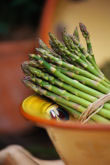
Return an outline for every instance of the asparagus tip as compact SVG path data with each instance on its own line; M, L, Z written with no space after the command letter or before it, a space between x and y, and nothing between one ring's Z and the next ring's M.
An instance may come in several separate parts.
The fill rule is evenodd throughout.
M64 27L62 32L65 33L67 33L67 31L66 27Z
M39 47L44 49L48 49L47 45L43 42L43 39L42 41L40 37L38 40Z
M29 54L29 58L31 58L35 57L35 54Z
M48 32L48 35L51 36L53 34L50 32Z
M41 46L43 42L40 37L39 39L38 37L38 42L40 47Z
M25 77L24 78L22 81L23 82L25 86L30 87L31 87L31 84L33 83L31 83L29 78L27 76Z
M53 35L50 31L48 34L51 40L53 40L55 38L54 33Z
M65 26L63 31L63 33L62 31L63 36L68 36L68 34Z
M21 64L21 68L22 67L29 64L29 61L25 61Z
M76 25L74 32L73 31L73 36L77 35L75 34L78 33L78 29Z
M29 71L28 70L28 66L29 62L27 61L26 61L22 63L21 66L22 71L27 74Z
M83 23L79 23L79 26L83 36L87 38L88 36L89 38L89 32L88 32L86 27Z
M79 41L80 40L78 30L77 25L73 33L73 36Z
M30 80L30 76L25 76L23 80L23 81L27 81L28 80L29 81Z

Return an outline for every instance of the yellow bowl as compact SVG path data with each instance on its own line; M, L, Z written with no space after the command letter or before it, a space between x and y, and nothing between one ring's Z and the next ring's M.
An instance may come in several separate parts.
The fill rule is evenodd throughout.
M110 162L110 155L109 157L110 151L110 125L100 124L87 124L83 125L78 122L70 121L59 121L51 119L48 119L47 116L43 115L43 113L41 113L41 105L43 104L43 100L40 97L36 96L30 96L23 101L21 108L21 112L24 117L30 120L35 123L35 124L45 128L47 131L55 147L61 158L65 163L67 165L96 165L98 164L103 165L108 165ZM46 102L46 105L50 106L51 102Z

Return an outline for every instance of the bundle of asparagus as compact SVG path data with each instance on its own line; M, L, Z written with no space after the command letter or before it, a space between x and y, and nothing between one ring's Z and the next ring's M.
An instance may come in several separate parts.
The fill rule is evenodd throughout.
M83 36L85 39L87 46L87 50L80 42L79 35L77 27L75 29L73 35L68 35L65 28L62 34L62 42L57 39L52 33L49 33L50 41L49 41L51 48L48 48L44 42L40 38L39 43L39 48L36 49L37 53L29 55L29 61L25 61L22 65L22 69L26 75L23 81L25 84L37 93L46 97L57 103L57 104L61 106L70 113L76 118L79 119L80 115L85 112L88 106L106 94L110 93L110 82L104 75L98 67L95 60L90 39L90 36L88 31L84 24L80 23L79 26ZM110 122L110 102L106 102L103 106L98 113L91 116L91 120L100 123L106 123Z

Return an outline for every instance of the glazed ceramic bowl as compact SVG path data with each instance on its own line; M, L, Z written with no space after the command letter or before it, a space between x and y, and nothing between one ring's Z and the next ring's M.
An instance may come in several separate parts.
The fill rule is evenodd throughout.
M104 165L108 165L110 162L110 125L98 124L80 124L79 122L71 121L59 121L51 119L46 119L48 118L40 115L40 109L38 106L38 99L34 97L34 101L33 103L31 97L27 98L26 101L28 98L28 102L23 102L21 110L22 115L27 119L30 120L36 124L34 125L38 125L46 129L59 155L66 165L98 165L96 164Z

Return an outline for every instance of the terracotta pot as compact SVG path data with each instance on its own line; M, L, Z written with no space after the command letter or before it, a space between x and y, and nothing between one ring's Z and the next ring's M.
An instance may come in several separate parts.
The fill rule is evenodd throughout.
M0 73L1 77L0 84L0 127L0 133L18 132L23 130L29 127L31 125L23 119L23 118L19 113L19 106L23 98L31 93L27 88L25 88L21 81L23 77L23 75L20 66L23 61L27 59L28 54L33 51L33 49L35 46L35 41L30 39L31 40L17 41L1 42L0 45L0 66L1 68Z
M29 39L16 41L17 40L12 41L2 42L0 42L0 64L1 68L0 73L1 77L0 86L1 91L0 94L0 133L10 133L15 132L17 133L25 130L32 126L32 124L29 124L19 113L19 106L22 100L31 93L23 84L21 81L24 75L23 74L20 66L22 62L28 59L28 54L33 52L36 45L36 40L32 38ZM21 32L20 32L15 35L21 35L22 30L21 28ZM24 34L24 30L23 28L23 32ZM26 34L28 33L26 32L25 32Z

